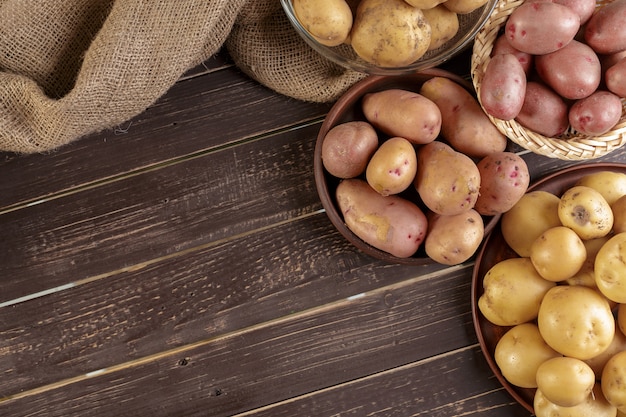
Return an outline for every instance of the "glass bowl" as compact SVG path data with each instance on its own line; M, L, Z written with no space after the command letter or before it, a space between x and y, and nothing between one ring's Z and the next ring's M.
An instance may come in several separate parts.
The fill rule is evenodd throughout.
M476 34L484 25L495 6L497 0L490 0L484 5L467 14L458 14L459 28L457 35L435 50L429 51L418 60L408 66L400 67L379 67L365 61L356 54L350 45L344 44L333 47L326 46L317 42L299 22L293 8L293 0L280 0L284 10L291 24L303 39L317 52L329 60L346 68L363 73L375 75L397 75L411 73L438 66L463 51L470 43Z

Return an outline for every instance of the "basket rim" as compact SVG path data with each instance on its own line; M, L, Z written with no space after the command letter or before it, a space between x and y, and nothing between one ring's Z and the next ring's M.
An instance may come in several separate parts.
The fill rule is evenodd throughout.
M621 118L614 128L602 135L594 136L589 136L570 131L559 137L547 137L526 128L513 119L505 121L494 117L485 112L497 129L515 143L532 152L549 157L567 160L587 160L601 157L623 146L626 142L626 123L625 100L622 99L623 109ZM525 0L498 0L492 13L474 39L470 68L470 74L480 105L484 108L480 100L480 88L486 67L490 60L490 55L495 41L508 17ZM607 2L599 0L598 7Z

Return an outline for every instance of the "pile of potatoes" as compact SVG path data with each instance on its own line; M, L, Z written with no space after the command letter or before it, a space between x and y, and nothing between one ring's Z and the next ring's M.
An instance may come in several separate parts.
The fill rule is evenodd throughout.
M321 146L322 164L328 173L340 179L335 196L346 226L368 244L398 257L411 257L423 244L427 256L437 262L450 265L464 262L475 253L484 236L484 216L492 216L509 210L525 193L529 184L528 167L521 157L505 150L507 140L488 119L474 96L458 83L446 77L436 76L424 81L418 92L392 88L365 94L356 105L361 107L365 120L348 121L335 126L326 133Z
M488 0L293 0L294 13L299 22L316 41L325 46L351 45L356 54L365 61L380 67L401 67L406 66L418 60L428 52L438 48L457 35L459 28L459 14L467 14L484 5Z
M612 417L626 413L626 173L611 171L598 171L583 176L559 196L545 191L529 191L500 219L503 239L518 256L499 261L488 270L483 279L484 293L479 297L478 306L484 317L492 324L505 327L506 331L495 346L494 359L504 377L513 385L524 388L535 388L534 409L536 417L557 416L579 416Z
M479 97L485 111L494 117L503 120L514 120L524 127L547 137L559 137L571 128L573 132L590 136L601 136L613 129L622 117L622 100L626 95L626 0L616 0L596 10L596 0L527 0L515 9L506 20L503 31L496 39L480 85Z

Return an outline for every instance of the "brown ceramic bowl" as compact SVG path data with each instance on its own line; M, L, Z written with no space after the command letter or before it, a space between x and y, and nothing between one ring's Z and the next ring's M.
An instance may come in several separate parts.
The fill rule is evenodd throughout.
M322 144L326 135L330 129L339 124L354 120L366 120L361 109L361 98L367 93L393 88L398 88L418 92L424 82L436 76L442 76L450 79L462 85L473 93L473 89L470 83L459 76L447 71L436 68L432 68L417 73L394 76L370 76L357 83L346 92L334 105L329 112L318 133L314 156L314 167L316 186L323 206L332 223L343 236L359 249L371 256L392 263L416 265L421 265L433 262L424 252L423 245L413 257L403 258L397 257L371 246L355 235L345 224L335 198L335 191L340 180L330 174L324 169L321 156ZM408 190L399 195L414 202L423 209L424 207L414 187L410 186ZM485 237L495 225L500 216L484 217L485 225ZM379 132L379 142L387 139Z
M511 384L504 378L497 365L494 358L495 346L502 336L510 328L493 325L485 319L478 307L478 300L483 293L482 280L491 267L503 260L518 256L507 244L502 236L499 221L490 235L486 238L482 247L479 251L473 272L471 291L473 322L482 351L492 371L511 396L533 414L533 405L535 389L520 388ZM626 165L611 163L594 163L574 166L549 175L531 185L527 191L540 190L550 192L559 196L567 189L572 186L584 175L602 171L613 171L626 173Z

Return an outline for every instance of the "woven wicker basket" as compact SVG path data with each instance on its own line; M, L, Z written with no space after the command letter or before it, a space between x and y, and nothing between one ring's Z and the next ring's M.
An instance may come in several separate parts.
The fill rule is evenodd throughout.
M598 158L626 144L626 101L622 99L622 117L616 126L610 131L600 136L586 136L570 129L557 138L546 137L525 128L514 120L506 121L489 116L496 127L505 135L514 142L531 151L548 157L566 160L586 160ZM480 95L480 88L486 67L490 59L490 55L495 41L509 16L515 8L522 4L524 0L499 0L492 13L483 27L477 34L474 41L471 69L471 75L474 86L478 95ZM605 0L598 0L597 8L611 1Z

